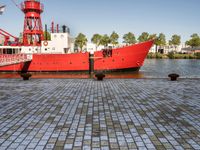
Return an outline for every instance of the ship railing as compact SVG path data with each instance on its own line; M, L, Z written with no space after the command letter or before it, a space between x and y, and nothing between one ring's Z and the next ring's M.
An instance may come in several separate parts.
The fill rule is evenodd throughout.
M0 66L4 66L14 64L25 62L33 60L32 59L32 54L1 54L0 57Z

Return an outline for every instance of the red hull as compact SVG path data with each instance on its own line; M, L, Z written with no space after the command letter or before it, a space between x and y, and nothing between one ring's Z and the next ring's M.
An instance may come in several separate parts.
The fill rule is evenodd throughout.
M89 53L75 53L73 54L33 54L33 58L31 62L12 65L0 67L0 71L3 72L24 71L35 72L44 72L73 71L88 71L89 69ZM139 69L143 64L144 60L146 57L153 43L153 41L147 41L149 42L145 42L133 45L115 49L112 50L112 57L103 57L102 51L95 52L94 55L94 70L98 71L105 70L112 71L116 70L120 70Z

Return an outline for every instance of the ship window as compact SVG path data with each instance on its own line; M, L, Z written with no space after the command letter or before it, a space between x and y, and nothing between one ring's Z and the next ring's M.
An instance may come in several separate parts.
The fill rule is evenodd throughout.
M35 50L38 51L37 47Z
M47 48L45 48L45 51L47 51Z
M107 57L112 57L112 49L103 49L102 53L104 58Z
M29 48L29 51L31 51L31 48Z
M55 47L53 47L52 50L55 50Z

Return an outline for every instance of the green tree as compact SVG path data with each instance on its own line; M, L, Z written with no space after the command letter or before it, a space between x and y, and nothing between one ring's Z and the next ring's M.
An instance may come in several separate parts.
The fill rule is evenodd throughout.
M177 46L180 45L181 41L181 36L175 34L175 36L174 34L171 38L171 40L169 40L169 45L173 45L175 48L176 51Z
M167 55L169 59L174 59L175 57L174 56L174 52L169 52Z
M100 44L102 36L99 34L94 34L92 38L91 37L91 42L95 44L96 44L96 50L97 48Z
M188 45L192 47L196 47L200 46L200 39L199 35L195 33L196 34L191 35L191 39L188 41L186 41L186 45Z
M77 37L75 39L75 45L80 48L81 52L82 50L84 45L85 46L87 43L87 39L85 35L81 33L79 33Z
M135 44L136 43L136 39L134 34L130 32L128 33L123 36L123 41L124 39L123 43L130 44Z
M158 46L161 47L166 45L166 38L164 34L162 33L160 33L157 38L156 38L154 43L156 46L156 51L157 53L157 48Z
M107 45L111 43L110 37L106 34L104 35L103 35L101 39L100 44L106 47L109 46Z
M50 40L51 40L51 36L49 32L44 31L44 36L45 40ZM47 36L47 39L46 38Z
M153 34L149 35L148 41L149 40L154 40L158 37L157 36L156 34Z
M145 32L143 32L138 38L139 43L140 42L144 42L149 40L149 35L150 37L149 33Z
M24 33L20 32L19 39L19 43L22 43L23 41L23 34Z
M111 44L116 45L118 44L119 35L115 32L113 30L113 32L110 36L110 40Z

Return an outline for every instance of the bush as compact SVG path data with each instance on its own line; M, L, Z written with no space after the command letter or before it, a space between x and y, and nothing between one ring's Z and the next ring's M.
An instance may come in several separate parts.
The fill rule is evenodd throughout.
M196 58L196 59L200 59L200 52L194 54Z
M149 54L148 52L147 58L150 59L163 59L167 58L172 59L200 59L200 53L190 54L179 53L169 52L168 54L154 53L150 52Z
M175 52L169 52L167 55L169 59L174 59L175 58L174 53Z
M163 54L159 53L156 53L156 58L158 59L162 59L163 58Z
M148 52L147 58L151 59L154 58L155 58L154 53L150 52L149 54Z

